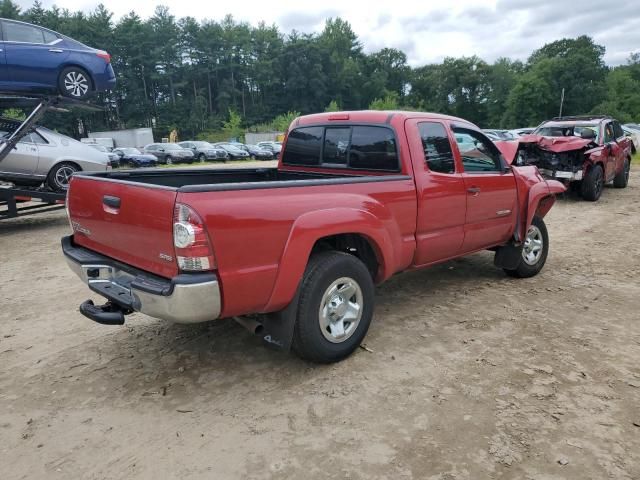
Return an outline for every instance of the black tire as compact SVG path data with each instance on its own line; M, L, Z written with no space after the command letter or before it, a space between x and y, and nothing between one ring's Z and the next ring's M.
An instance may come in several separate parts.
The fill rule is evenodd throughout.
M81 170L76 164L69 162L62 162L55 165L48 173L46 181L47 186L52 190L58 192L65 192L68 188L68 183L72 174Z
M251 153L250 158L251 160L255 160L256 158L256 156L252 154Z
M600 165L596 165L590 168L582 181L581 192L583 199L594 202L598 200L600 197L604 188L605 181L604 180L604 173L602 168Z
M505 273L510 276L518 278L527 278L532 277L539 273L543 268L547 258L549 249L549 240L547 228L542 218L536 216L533 218L532 227L536 227L542 241L542 245L540 255L536 258L534 264L531 261L533 257L529 257L529 262L525 258L528 253L527 246L530 245L525 242L519 265L514 269L504 269ZM530 226L527 237L532 230Z
M624 163L623 168L614 178L613 184L615 188L626 188L628 184L630 169L630 159L626 158Z
M293 339L293 349L301 358L320 363L329 363L338 361L348 356L358 347L368 331L374 309L374 283L368 268L356 256L334 251L330 251L313 255L308 264L301 285ZM321 305L333 284L337 294L348 284L335 283L345 279L360 289L345 301L343 297L339 297L341 304L361 304L359 322L345 322L341 322L346 336L343 340L332 336L333 332L327 326L323 334L320 311ZM326 302L325 312L332 305ZM327 337L333 337L335 341L330 341ZM349 327L354 328L350 333Z
M206 161L206 157L205 154L201 153L198 156L198 160L200 163L204 163Z
M166 157L165 155L165 162L163 162L167 165L170 165L174 163L173 158L171 155L167 155Z
M61 95L78 100L87 100L93 93L93 86L91 76L82 68L74 66L63 68L58 78L58 87Z

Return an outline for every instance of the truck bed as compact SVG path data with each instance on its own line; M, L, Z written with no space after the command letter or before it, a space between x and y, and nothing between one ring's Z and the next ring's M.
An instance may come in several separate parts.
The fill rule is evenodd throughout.
M218 169L204 168L202 169L158 169L85 173L77 174L77 176L99 178L105 180L113 180L119 183L145 184L181 192L195 192L239 190L309 186L354 183L363 183L407 179L411 177L396 174L388 175L354 174L353 172L320 173L279 170L275 168L260 168Z

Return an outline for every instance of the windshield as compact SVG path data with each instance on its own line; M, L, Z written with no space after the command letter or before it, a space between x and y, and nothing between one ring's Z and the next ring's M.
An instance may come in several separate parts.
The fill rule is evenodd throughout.
M221 147L225 150L232 153L242 152L242 150L232 145L228 145L224 144L219 146Z
M141 154L141 153L138 149L134 148L123 148L119 150L125 154L129 154L130 155L135 154L133 155Z
M183 148L176 144L169 143L165 144L162 144L160 148L164 148L166 150L183 150Z
M191 143L198 148L213 148L213 147L210 143L203 141L197 141Z
M582 132L588 130L592 130L595 134L594 142L598 143L599 137L599 130L598 125L590 124L562 124L560 125L554 125L546 126L544 125L538 128L533 132L534 134L549 137L563 137L572 136L581 138Z
M102 152L108 153L108 151L106 147L102 145L94 144L87 144L91 147Z

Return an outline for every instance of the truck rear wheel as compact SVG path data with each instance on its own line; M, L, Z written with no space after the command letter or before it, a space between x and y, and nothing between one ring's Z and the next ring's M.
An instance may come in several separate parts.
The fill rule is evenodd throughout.
M591 167L582 181L581 194L584 199L588 201L597 201L600 197L604 187L604 173L602 167L599 165L595 165Z
M547 259L549 248L549 240L546 226L542 218L535 216L526 234L519 265L514 269L503 269L510 276L520 278L528 278L536 275L543 267Z
M630 171L630 160L627 158L624 163L623 168L614 178L613 184L615 188L627 188Z
M311 257L302 282L294 330L293 349L301 358L320 363L336 362L348 356L358 347L368 330L374 310L374 286L372 277L365 264L356 257L342 252L331 251L319 253Z

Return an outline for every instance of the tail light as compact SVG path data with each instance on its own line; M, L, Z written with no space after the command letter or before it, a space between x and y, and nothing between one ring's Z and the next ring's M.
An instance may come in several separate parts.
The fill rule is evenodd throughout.
M206 271L215 269L215 259L212 247L208 237L202 220L198 214L188 205L177 203L174 209L174 223L173 228L174 244L178 266L183 271Z
M111 55L107 52L106 51L98 50L96 53L97 56L105 60L107 62L105 63L110 63L111 59Z

